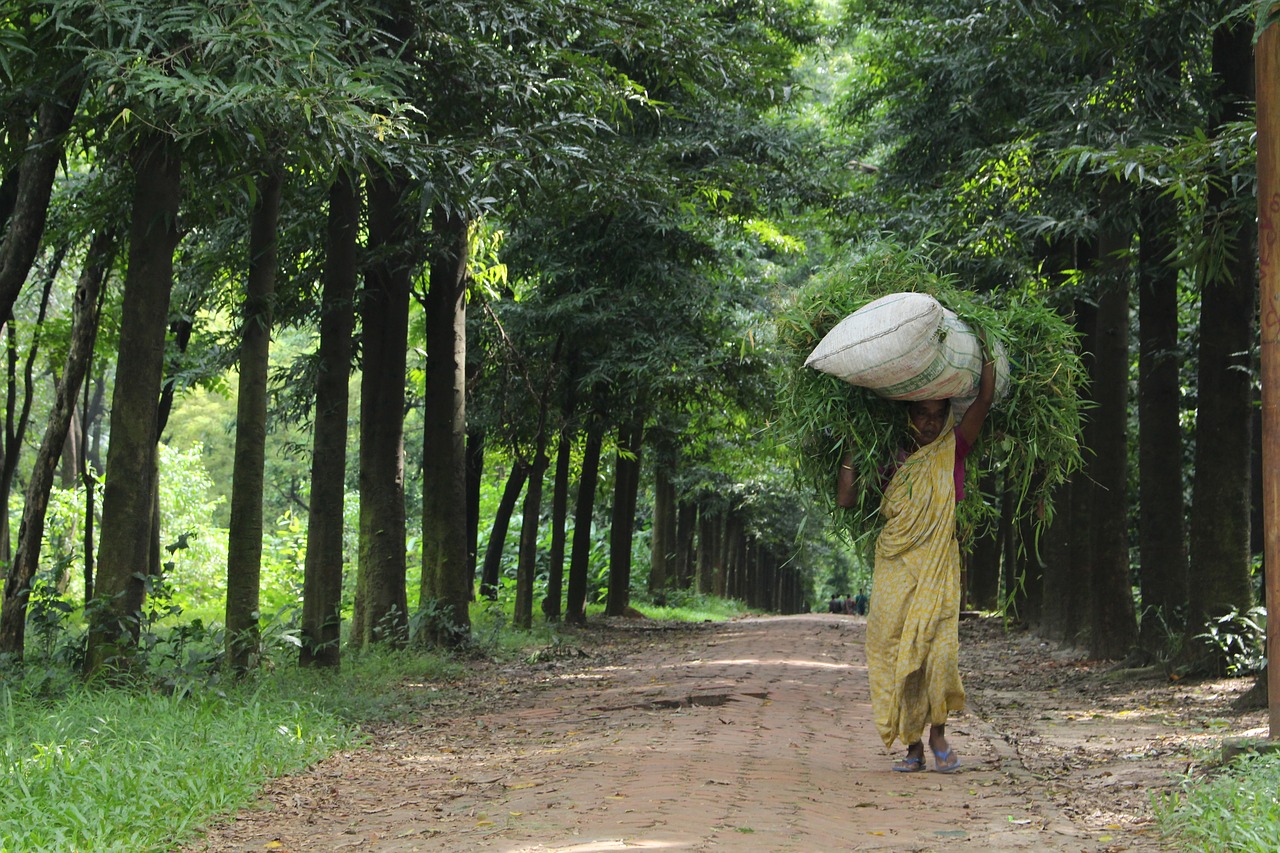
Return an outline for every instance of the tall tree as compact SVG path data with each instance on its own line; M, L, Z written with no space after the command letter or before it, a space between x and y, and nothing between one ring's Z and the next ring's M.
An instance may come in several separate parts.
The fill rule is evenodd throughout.
M670 470L662 462L661 458L654 458L654 498L649 585L650 592L660 594L673 585L674 577L671 567L674 560L677 508L676 491Z
M1262 479L1264 530L1264 601L1269 603L1266 627L1268 664L1264 673L1269 709L1269 732L1272 739L1280 738L1280 605L1280 524L1276 523L1280 497L1280 467L1276 461L1277 440L1280 436L1276 392L1280 387L1278 337L1280 330L1280 291L1276 277L1276 218L1280 196L1277 136L1277 83L1279 79L1280 33L1271 17L1273 10L1259 11L1259 35L1256 46L1257 136L1259 153L1257 158L1260 292L1260 359L1264 472Z
M614 485L609 544L610 570L606 614L612 616L623 615L630 606L630 589L635 518L641 471L641 454L644 431L643 416L634 416L618 428L618 449L614 469Z
M48 207L57 168L64 156L66 135L74 118L84 84L84 69L77 63L57 69L57 81L40 100L35 112L35 129L16 168L17 176L13 183L13 198L9 215L0 220L3 236L0 240L0 322L8 319L37 254L45 227ZM60 52L45 45L40 48L60 57Z
M600 417L589 416L586 425L586 435L574 513L574 529L566 592L565 623L572 625L581 625L586 623L585 607L587 596L596 491L598 487L598 472L602 449L605 425Z
M226 612L226 662L231 672L242 673L253 667L260 649L259 609L263 527L262 506L266 438L268 369L277 271L277 230L284 177L281 164L271 165L258 181L249 234L249 261L241 321L235 450L228 545Z
M1139 186L1138 342L1139 346L1137 400L1139 429L1138 452L1138 573L1142 606L1140 625L1142 651L1152 655L1165 655L1170 639L1179 636L1189 596L1188 572L1184 438L1182 424L1182 367L1185 355L1180 338L1180 260L1178 206L1172 195L1150 186ZM1140 66L1151 70L1145 98L1152 114L1150 125L1163 135L1171 127L1190 128L1199 124L1204 111L1197 98L1188 98L1186 78L1204 59L1197 59L1206 29L1200 12L1188 15L1181 9L1167 9L1148 18L1133 51Z
M173 254L178 238L177 216L181 194L181 159L176 144L162 133L142 131L132 144L131 161L134 177L129 233L128 265L124 281L117 374L129 380L116 383L112 399L98 572L90 609L86 671L91 672L129 667L138 636L152 520L152 479L156 416L162 376L170 294L173 280Z
M1233 194L1231 176L1223 174L1213 182L1208 201L1209 242L1213 245L1209 270L1203 270L1197 373L1197 416L1189 539L1191 589L1195 590L1187 629L1192 638L1203 631L1206 622L1234 609L1244 612L1253 602L1249 538L1250 461L1253 388L1252 363L1253 319L1257 313L1257 291L1254 212L1252 200ZM1215 101L1219 132L1225 132L1229 124L1242 118L1253 95L1252 21L1240 16L1214 31L1212 64L1219 83ZM1215 650L1199 647L1200 654L1216 655Z
M467 472L467 537L468 559L467 575L470 586L474 587L479 566L479 528L481 511L482 479L484 470L485 440L485 430L479 426L469 425L466 440Z
M532 460L528 464L529 475L522 511L513 618L513 625L527 630L532 627L534 581L537 569L538 543L542 514L541 510L545 476L548 465L548 459L541 445L534 449Z
M502 558L509 526L516 504L528 478L528 466L522 461L517 461L511 469L494 515L483 562L480 586L480 595L488 599L496 600L499 594Z
M1093 503L1094 550L1090 642L1091 656L1115 660L1129 655L1137 635L1130 575L1128 527L1128 427L1130 307L1129 298L1131 273L1126 258L1130 235L1121 222L1111 224L1099 241L1099 271L1103 280L1097 310L1092 384L1097 407L1090 415L1094 423L1092 434L1093 463L1089 469L1094 488Z
M432 165L433 249L429 287L424 302L428 330L424 422L423 566L420 602L432 604L433 618L424 621L425 641L454 646L469 634L468 604L474 583L467 552L465 436L466 292L469 226L503 197L526 193L548 172L581 165L580 145L605 126L594 115L605 111L600 105L626 98L599 47L631 38L630 28L665 30L670 25L629 8L593 2L572 7L536 0L518 7L482 2L422 5L410 43L423 70L413 91L423 107L428 137L448 140L448 147Z
M1140 234L1138 411L1139 415L1139 575L1142 603L1141 629L1143 649L1153 653L1163 650L1168 632L1181 630L1177 614L1188 600L1188 588L1181 410L1181 353L1178 338L1178 273L1170 261L1175 250L1171 237L1174 214L1167 199L1147 200Z
M547 586L541 609L549 622L559 622L563 612L564 573L567 539L568 496L570 488L570 478L572 446L568 428L561 429L556 452L556 462L553 481L553 493L551 513L551 539L548 557Z
M5 351L6 372L3 442L0 446L0 501L7 502L12 492L32 411L35 387L34 366L41 347L42 332L52 292L66 254L66 247L54 251L42 276L44 280L39 297L39 306L34 320L25 353L21 353L15 324L11 319L3 328ZM0 563L11 564L11 538L8 518L0 518Z
M422 562L420 602L435 602L435 617L423 626L428 642L447 647L463 642L470 634L469 603L473 596L473 578L468 557L466 418L466 303L469 232L467 219L459 212L440 206L433 212L433 248L427 292L423 300L427 324L423 459Z
M56 384L54 403L26 490L16 552L5 581L0 614L0 651L21 659L23 654L28 598L37 569L45 526L45 513L54 481L54 476L76 408L76 401L92 355L101 303L100 294L114 255L115 235L111 229L103 229L95 233L86 254L85 266L78 280L74 297L71 339L63 368Z
M408 249L417 225L405 177L382 173L370 178L368 191L370 267L366 273L361 313L361 425L359 447L360 471L360 551L351 640L356 646L377 642L399 645L407 641L406 540L406 514L404 490L404 443L405 379L410 289L413 261Z
M360 213L360 198L351 171L339 168L330 189L315 398L311 484L308 518L307 553L304 569L301 664L335 667L340 663L340 639L345 487L349 403L348 392L355 308L354 299L357 277L356 255Z

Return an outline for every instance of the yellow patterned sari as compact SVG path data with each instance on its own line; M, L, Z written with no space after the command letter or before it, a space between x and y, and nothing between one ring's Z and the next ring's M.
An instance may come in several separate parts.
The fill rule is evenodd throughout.
M897 739L908 745L920 740L924 726L945 724L949 711L963 709L965 696L958 669L958 626L960 587L960 555L956 538L954 472L957 435L949 424L938 439L913 453L891 478L880 507L887 521L876 542L874 576L866 646L874 721L887 748Z

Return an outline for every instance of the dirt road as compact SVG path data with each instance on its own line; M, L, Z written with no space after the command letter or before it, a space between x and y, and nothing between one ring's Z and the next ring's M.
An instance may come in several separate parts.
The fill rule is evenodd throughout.
M448 701L407 726L375 731L369 748L334 757L305 773L271 784L259 809L245 812L189 851L440 851L444 853L600 853L613 850L728 851L758 853L849 851L1161 851L1150 818L1151 791L1165 787L1209 738L1221 738L1222 690L1202 708L1162 681L1148 681L1140 696L1127 684L1098 694L1098 669L1028 639L1014 640L989 627L965 625L961 646L971 709L953 718L948 733L965 766L957 773L896 773L872 726L863 649L865 624L860 617L809 615L687 626L630 621L585 630L525 665L483 668ZM1245 714L1228 724L1239 731L1256 722Z

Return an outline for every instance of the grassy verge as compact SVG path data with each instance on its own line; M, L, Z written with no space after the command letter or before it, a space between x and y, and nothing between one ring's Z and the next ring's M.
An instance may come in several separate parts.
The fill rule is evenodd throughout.
M179 696L142 688L87 687L58 678L59 688L50 692L50 681L42 678L40 692L30 691L31 680L0 684L0 769L0 851L161 851L190 836L212 819L247 805L265 780L298 769L359 740L358 722L400 717L435 695L430 691L403 689L405 683L429 681L458 672L459 665L431 656L375 653L349 657L338 674L283 666L241 685L205 688Z
M4 778L0 786L0 837L5 851L64 850L161 850L212 816L243 806L265 779L298 768L351 741L354 732L338 719L266 689L217 697L183 698L120 690L82 689L60 696L54 704L0 691L0 707L6 723L2 749Z
M743 602L699 594L683 592L678 595L671 595L662 604L646 603L640 600L634 604L635 609L652 619L689 622L722 621L750 614Z
M1157 803L1156 813L1163 831L1186 849L1223 851L1246 851L1250 853L1276 853L1280 845L1280 753L1267 755L1253 755L1236 760L1224 771L1211 777L1186 779L1180 792Z

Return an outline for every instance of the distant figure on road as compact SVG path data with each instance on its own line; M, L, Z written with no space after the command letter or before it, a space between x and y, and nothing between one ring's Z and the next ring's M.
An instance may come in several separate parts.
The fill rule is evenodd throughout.
M917 772L926 769L921 733L928 724L930 746L938 772L958 770L961 762L946 740L945 725L949 711L963 709L965 696L958 669L958 623L960 600L960 558L955 525L955 505L963 497L964 459L977 438L995 397L994 366L982 337L983 365L977 397L954 428L950 400L913 401L909 404L910 440L891 473L880 508L887 520L876 542L872 595L877 605L868 618L866 648L873 714L878 731L889 749L897 738L907 745L907 756L893 765L895 772ZM837 476L837 502L844 507L856 505L852 456L845 456Z
M854 598L854 611L856 615L867 615L869 604L869 599L864 590L859 590L859 592Z
M828 604L829 613L842 613L844 610L844 605L842 597L834 593Z

